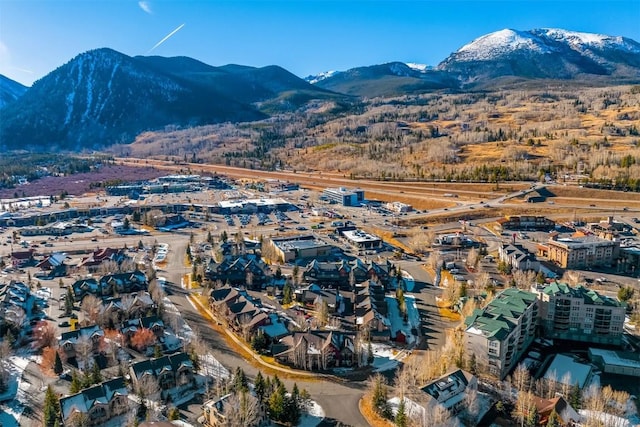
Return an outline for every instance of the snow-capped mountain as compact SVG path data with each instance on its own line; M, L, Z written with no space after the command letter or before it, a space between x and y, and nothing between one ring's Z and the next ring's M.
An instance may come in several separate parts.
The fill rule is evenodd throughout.
M414 70L421 72L426 72L433 69L433 67L425 64L424 64L408 62L406 63L405 63L408 67Z
M14 101L24 94L24 93L28 88L17 82L4 76L5 75L0 75L0 108Z
M438 69L457 74L464 81L477 81L481 79L509 76L533 78L553 78L566 79L586 74L640 77L640 44L628 38L553 29L538 29L523 31L504 29L478 38L463 46L438 65Z
M433 67L425 64L415 63L391 62L391 63L369 66L353 68L345 71L335 71L335 70L323 72L315 75L309 75L303 79L311 84L316 84L324 80L347 73L352 74L367 73L367 69L376 69L376 72L382 70L394 75L401 76L415 76L415 72L423 73L433 69Z
M314 85L329 90L350 95L370 97L387 96L449 88L457 86L458 81L445 73L436 71L425 65L412 63L396 62L355 68L345 71L333 72L329 75L318 79L316 75L306 81L315 81Z
M341 73L338 71L332 70L330 71L322 72L316 75L310 75L304 78L304 80L311 84L315 84L323 80L331 77L338 73Z

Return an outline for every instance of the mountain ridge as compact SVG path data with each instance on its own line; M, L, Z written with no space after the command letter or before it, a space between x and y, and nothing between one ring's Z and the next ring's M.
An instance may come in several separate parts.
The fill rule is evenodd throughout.
M162 129L167 126L187 127L225 122L240 122L261 120L283 112L292 113L312 104L315 111L333 111L332 107L320 108L310 101L339 104L345 100L408 95L438 91L488 90L508 84L515 85L556 81L617 82L631 83L640 82L640 43L628 38L547 28L523 31L506 29L484 35L462 46L434 67L398 61L326 73L301 79L282 67L271 65L259 68L235 64L213 66L189 57L129 56L108 48L94 49L78 55L27 88L7 78L0 79L0 103L3 119L0 123L0 149L91 149L117 143L130 143L140 132Z

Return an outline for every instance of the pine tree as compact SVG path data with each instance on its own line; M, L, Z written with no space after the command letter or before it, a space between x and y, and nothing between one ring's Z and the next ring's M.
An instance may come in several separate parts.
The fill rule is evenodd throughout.
M200 361L199 356L195 349L195 347L192 347L189 356L191 363L192 361L194 372L198 372L200 368Z
M283 291L282 305L287 305L292 303L293 297L292 299L293 294L293 290L291 284L287 281L284 286Z
M159 343L154 346L154 358L158 358L162 357L162 349Z
M54 368L54 372L57 376L58 375L62 374L63 370L63 367L61 359L59 354L57 350L55 354Z
M528 427L536 427L538 426L539 418L538 412L535 406L532 406L529 410L528 414L527 415L525 425Z
M557 412L553 409L550 414L547 422L546 427L560 427L560 421Z
M582 401L581 390L578 383L576 382L569 392L569 404L576 410L580 409L582 406Z
M44 407L43 422L43 427L53 427L58 420L60 414L59 401L52 388L50 384L47 388L45 395Z
M374 362L374 355L372 347L371 341L368 342L367 351L367 364L370 365Z
M372 406L377 413L382 416L386 418L391 418L390 408L387 401L388 399L388 393L387 386L383 377L379 373L373 377Z
M275 421L282 421L285 414L285 398L286 390L283 384L280 383L273 393L271 395L269 399L268 405L268 409L269 417Z
M67 315L71 315L73 311L74 305L74 298L70 286L67 290L67 292L65 300L65 314Z
M73 394L78 393L81 389L81 383L78 372L75 369L72 374L72 378L70 386L70 393Z
M102 378L101 371L99 367L97 362L94 362L92 369L91 377L91 381L93 384L97 384L101 382L102 382Z
M245 372L239 367L237 367L233 379L233 389L237 392L244 392L248 391L248 383Z
M266 384L264 378L259 370L254 381L254 389L256 396L258 399L260 403L262 403L265 397L266 388Z
M395 425L398 427L407 427L408 423L408 418L406 413L405 402L404 398L402 396L401 398L395 418Z

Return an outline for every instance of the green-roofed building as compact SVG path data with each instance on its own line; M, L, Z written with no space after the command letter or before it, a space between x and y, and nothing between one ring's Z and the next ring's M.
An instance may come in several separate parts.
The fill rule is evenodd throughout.
M567 283L556 282L543 286L538 286L531 289L538 295L540 312L540 324L542 326L544 337L549 338L612 345L621 345L625 312L625 304L615 299L600 294L583 286L571 287Z
M535 337L538 312L536 294L514 288L509 288L501 292L483 309L476 309L473 314L465 319L465 332L467 351L468 355L475 354L477 366L481 369L502 379L514 368Z

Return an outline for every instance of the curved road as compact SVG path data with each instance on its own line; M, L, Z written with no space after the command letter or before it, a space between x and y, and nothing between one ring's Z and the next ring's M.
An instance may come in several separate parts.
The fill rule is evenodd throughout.
M315 401L323 407L326 418L322 425L334 425L339 422L354 426L364 426L368 424L359 412L358 403L365 390L366 386L365 382L349 382L341 383L319 378L308 380L299 379L293 380L283 379L283 383L290 389L295 381L299 388L307 389ZM227 344L225 337L211 327L208 320L204 318L191 304L185 297L184 293L176 292L168 296L181 313L183 318L195 329L199 331L202 339L209 345L215 358L232 372L237 367L241 367L250 378L254 377L259 370L248 362Z

